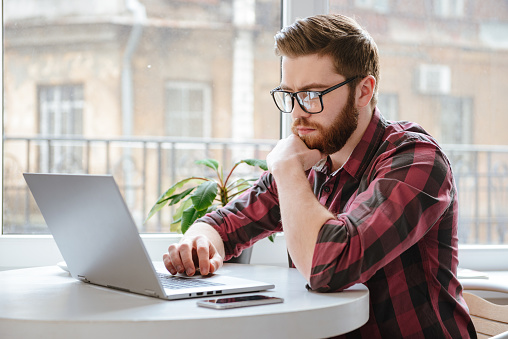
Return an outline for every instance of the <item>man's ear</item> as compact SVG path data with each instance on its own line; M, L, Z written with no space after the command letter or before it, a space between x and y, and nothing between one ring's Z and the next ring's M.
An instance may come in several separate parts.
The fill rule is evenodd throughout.
M370 102L373 96L376 83L376 79L371 75L369 75L361 80L359 84L357 85L356 100L357 107L360 108L366 107Z

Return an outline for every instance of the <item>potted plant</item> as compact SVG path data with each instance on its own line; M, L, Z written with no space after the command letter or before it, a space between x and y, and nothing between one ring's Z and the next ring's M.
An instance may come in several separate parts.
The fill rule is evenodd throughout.
M196 160L196 164L207 166L213 170L216 176L214 178L202 177L191 177L181 180L173 185L164 193L159 198L155 204L151 209L145 221L148 220L166 205L171 206L179 204L173 215L173 221L171 225L171 230L185 233L192 224L199 218L212 211L224 206L251 187L253 182L258 178L243 179L245 178L234 179L233 174L240 164L245 164L267 170L266 160L249 159L241 160L235 163L231 170L225 175L222 167L219 162L213 159ZM246 263L250 262L251 248L242 252L241 257L231 259L229 262L242 262ZM273 236L269 236L270 239L273 243Z

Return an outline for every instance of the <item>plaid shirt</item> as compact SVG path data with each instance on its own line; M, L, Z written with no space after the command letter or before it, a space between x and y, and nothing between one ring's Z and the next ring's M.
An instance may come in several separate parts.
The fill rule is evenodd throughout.
M457 193L449 162L437 142L415 123L386 121L376 109L369 125L361 140L343 167L331 174L331 159L324 160L309 171L308 178L318 200L337 216L323 225L319 233L313 256L311 276L308 288L321 292L340 291L357 283L363 283L370 290L370 317L365 325L343 337L350 338L477 338L462 293L462 288L456 276L458 261L457 232L458 210ZM266 171L254 187L228 206L200 219L215 227L223 239L228 259L256 241L282 229L276 184L272 175Z

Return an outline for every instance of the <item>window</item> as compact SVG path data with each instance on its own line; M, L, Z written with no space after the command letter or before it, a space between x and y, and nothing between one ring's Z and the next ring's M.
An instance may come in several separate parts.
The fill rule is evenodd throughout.
M280 28L281 9L278 1L265 0L249 1L187 1L137 0L109 2L91 0L87 4L50 1L51 5L35 0L3 0L4 36L4 170L4 234L18 234L47 233L38 210L22 178L22 172L48 172L114 174L141 232L169 232L169 218L152 219L146 226L143 221L160 194L181 177L206 174L193 161L205 158L215 158L228 167L241 158L254 156L264 158L279 137L279 114L268 93L280 80L280 63L273 51L273 36ZM265 140L265 144L260 146L259 140Z
M471 98L467 98L444 96L441 100L441 108L440 112L441 120L441 142L445 144L473 144L473 102Z
M169 82L166 86L166 135L170 136L195 137L211 137L211 101L210 88L206 84L179 82Z
M389 0L355 0L355 5L359 8L368 9L372 9L372 10L384 13L388 11L389 9Z
M34 0L3 0L3 84L3 131L3 227L0 239L0 266L52 265L59 252L49 236L30 236L48 232L20 174L37 170L48 146L42 135L39 92L43 86L59 88L75 86L73 127L55 132L68 135L51 138L52 149L64 155L68 151L78 159L81 154L81 171L92 173L113 173L120 184L142 232L167 232L165 224L141 225L144 217L161 190L179 177L183 155L193 153L193 158L214 157L227 162L238 156L233 141L248 136L261 158L286 125L281 123L268 93L279 81L280 62L273 55L273 36L282 22L292 22L295 18L328 11L353 16L372 34L380 49L382 77L380 83L379 108L388 119L417 121L441 142L452 160L460 193L460 244L471 251L460 250L461 264L468 262L470 268L493 269L505 265L495 258L503 258L508 238L505 212L508 200L508 135L504 131L508 120L503 99L508 87L504 80L508 74L508 5L498 0L390 1L295 0L285 1L272 0L240 1L214 0L173 1L155 0L66 2L50 1L51 5ZM177 112L168 110L168 99L179 91L189 93L195 89L199 94L195 107L202 99L210 120L187 136L167 127L168 116ZM152 246L154 261L168 247L168 236L143 234ZM204 137L220 141L215 143L194 142ZM422 84L425 68L432 69ZM25 257L35 249L39 256Z
M378 103L377 105L383 115L386 119L395 121L399 120L399 102L397 94L387 93L380 93L378 99Z
M81 136L83 132L83 120L82 116L83 108L83 91L81 85L64 85L60 86L38 86L39 110L39 127L40 135L55 139L59 137L77 136ZM55 145L45 144L41 145L39 153L40 157L39 164L39 170L42 172L78 172L82 170L82 148L57 142Z
M464 5L465 0L434 0L433 4L434 6L434 10L435 14L439 17L448 18L456 18L464 16L464 9L465 3Z
M417 85L417 90L422 94L448 94L451 89L451 71L449 66L443 65L432 65L424 64L419 66L418 70Z

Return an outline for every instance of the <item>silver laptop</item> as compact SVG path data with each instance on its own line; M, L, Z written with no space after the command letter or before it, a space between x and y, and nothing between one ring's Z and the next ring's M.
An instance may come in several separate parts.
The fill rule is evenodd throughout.
M131 215L113 177L108 175L34 174L25 172L24 177L67 265L69 271L73 277L82 281L115 289L165 299L176 299L258 291L274 288L273 284L265 283L216 274L205 277L173 276L166 272L157 272L150 259Z

